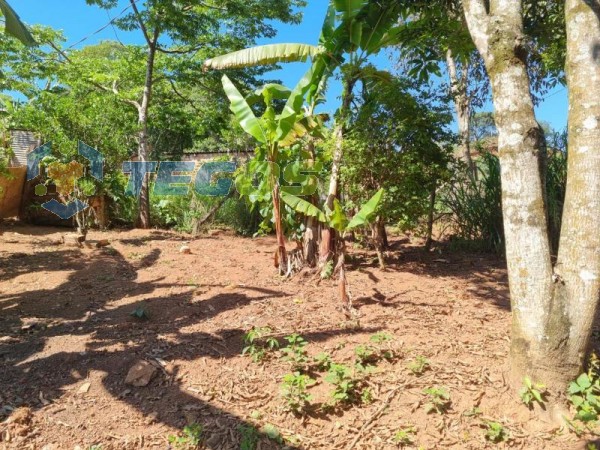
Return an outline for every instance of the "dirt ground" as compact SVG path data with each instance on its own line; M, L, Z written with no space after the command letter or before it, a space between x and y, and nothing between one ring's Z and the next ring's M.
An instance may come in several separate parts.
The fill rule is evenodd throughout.
M278 277L273 266L274 238L243 239L221 230L195 240L165 231L128 231L90 232L89 241L109 240L109 247L73 249L60 243L64 229L3 224L0 237L0 449L169 449L168 436L178 436L187 424L198 423L203 427L201 449L390 449L400 447L394 438L400 429L414 428L413 443L404 448L441 449L515 448L528 449L584 449L586 443L567 430L557 430L530 411L509 392L503 377L509 345L510 316L505 268L502 261L494 256L439 252L427 254L407 238L393 238L386 271L378 269L374 253L352 248L348 276L359 321L348 321L340 309L335 284L304 272L286 281ZM336 363L354 365L356 346L372 344L370 337L377 333L394 338L383 344L393 357L377 361L375 370L363 383L372 398L356 404L326 408L332 387L319 372L310 375L318 381L308 389L313 407L302 417L288 412L280 390L283 375L291 372L290 363L274 352L261 363L242 353L244 334L253 327L268 327L283 346L285 336L296 332L306 339L310 357L326 351ZM450 394L450 407L444 414L427 413L425 388L442 387ZM146 387L125 384L130 368L144 360L155 373ZM282 445L261 435L256 447L241 443L251 426L286 440ZM484 438L489 421L501 423L509 439L496 445ZM419 357L427 358L430 368L419 375L407 368ZM191 254L180 254L182 244L190 247ZM150 317L146 320L131 316L134 311Z

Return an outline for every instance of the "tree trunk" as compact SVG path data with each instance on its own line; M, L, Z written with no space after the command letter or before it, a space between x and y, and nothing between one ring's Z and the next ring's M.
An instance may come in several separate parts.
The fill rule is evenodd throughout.
M386 246L384 242L384 238L385 228L381 217L377 217L377 219L370 224L371 232L371 239L376 252L380 269L385 269L385 260L383 252L384 252Z
M569 150L567 185L559 250L555 273L555 295L547 325L548 347L545 376L550 384L564 386L581 372L588 349L593 324L600 295L600 234L597 227L600 222L600 151L598 147L600 140L600 67L597 60L598 44L600 40L599 6L591 6L586 0L567 0L565 5L567 36L567 51L566 72L569 90L568 146Z
M542 377L547 367L558 363L550 359L544 345L548 338L549 312L552 306L552 268L545 205L545 192L542 170L545 148L544 134L536 120L530 93L530 83L526 67L522 17L521 0L492 0L489 13L483 0L463 0L465 14L471 35L484 60L491 83L495 112L495 120L498 131L498 141L502 183L502 201L506 248L506 254L512 310L511 369L512 381L515 386L520 386L526 375L546 383Z
M277 243L278 247L277 252L277 266L279 271L279 275L286 275L288 272L288 261L285 243L285 237L283 231L281 217L281 211L280 188L279 183L274 179L272 195L273 197L273 210Z
M326 204L331 211L334 205L334 201L338 194L338 189L340 172L343 153L343 145L346 122L350 109L352 98L352 93L357 80L351 77L343 82L342 102L338 119L335 129L336 144L333 155L329 189ZM323 227L321 237L319 267L323 268L334 255L333 249L339 248L335 243L336 239L336 234L334 229L327 227Z
M450 83L450 88L456 111L462 158L468 166L471 176L476 179L477 173L471 154L470 143L470 120L471 108L470 101L467 90L468 82L468 65L464 64L459 78L457 66L452 52L449 48L446 54L446 58Z
M148 43L148 50L145 83L141 103L138 112L138 123L139 127L138 138L138 156L140 161L148 161L149 156L148 127L148 113L152 92L153 82L154 66L156 54L156 49L158 37L158 27L154 32L154 36L152 41ZM145 175L143 181L140 193L137 226L144 229L150 228L149 184L148 175Z
M430 193L430 201L428 214L427 229L427 233L425 247L426 251L430 251L433 241L433 228L435 216L435 207L437 188L437 183L438 182L434 183Z

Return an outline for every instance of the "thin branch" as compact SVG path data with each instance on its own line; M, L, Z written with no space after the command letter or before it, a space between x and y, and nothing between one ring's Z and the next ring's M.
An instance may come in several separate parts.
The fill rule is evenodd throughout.
M155 42L152 42L150 36L146 27L143 21L140 13L137 7L135 0L130 0L131 5L133 9L137 20L140 26L146 41L151 46L155 44Z

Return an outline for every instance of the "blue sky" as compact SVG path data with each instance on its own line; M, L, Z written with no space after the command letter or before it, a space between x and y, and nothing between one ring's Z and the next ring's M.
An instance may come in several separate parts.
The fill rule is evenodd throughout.
M75 48L96 43L102 40L115 39L115 32L124 43L142 43L142 35L138 32L125 33L110 26L99 32L94 33L103 27L130 3L125 0L120 0L120 5L109 13L95 6L88 6L84 0L13 0L11 4L25 22L32 24L44 24L63 31L69 46L76 44ZM324 0L308 0L308 5L304 11L304 19L302 23L294 26L277 24L279 32L273 40L263 40L259 43L276 42L297 42L316 43L328 2ZM546 95L546 100L536 109L538 120L549 122L554 129L561 130L565 128L567 119L567 90L559 86ZM268 77L281 79L287 86L293 87L307 69L307 64L285 64L284 68L271 74ZM340 88L338 83L332 82L328 94L328 102L324 108L330 111L334 110L339 101ZM389 68L391 63L385 54L377 56L373 61L380 67ZM487 105L486 109L491 110L493 106ZM78 43L84 37L85 41Z

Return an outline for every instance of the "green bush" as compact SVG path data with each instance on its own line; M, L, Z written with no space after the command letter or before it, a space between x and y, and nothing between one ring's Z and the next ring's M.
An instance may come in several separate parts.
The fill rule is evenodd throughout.
M252 210L248 205L244 199L238 198L231 198L226 200L219 210L215 215L214 222L232 228L238 234L244 236L251 236L257 233L262 219L259 212L256 208Z

